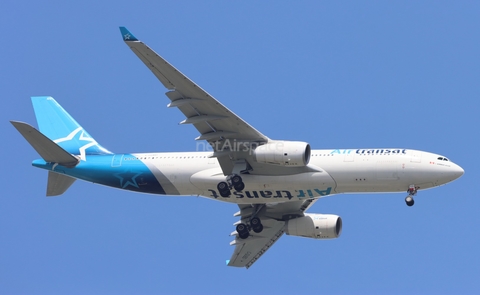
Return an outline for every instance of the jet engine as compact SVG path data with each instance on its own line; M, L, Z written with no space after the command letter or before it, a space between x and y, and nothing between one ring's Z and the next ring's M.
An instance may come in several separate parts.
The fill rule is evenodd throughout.
M291 141L273 141L257 147L254 151L255 160L260 163L283 166L297 167L301 167L306 166L309 162L311 153L311 149L309 144L305 142Z
M342 228L342 221L341 217L335 215L325 214L305 214L305 216L289 220L286 223L286 231L287 235L298 236L317 239L332 239L337 238L340 236Z

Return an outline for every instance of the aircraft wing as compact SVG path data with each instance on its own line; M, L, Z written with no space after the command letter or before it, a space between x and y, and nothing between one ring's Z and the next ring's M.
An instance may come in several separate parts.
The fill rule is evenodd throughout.
M174 67L145 44L137 39L124 27L120 27L123 39L131 49L143 62L169 91L166 94L171 101L168 107L176 107L187 117L179 124L192 124L199 131L200 135L196 140L205 140L213 142L222 138L243 141L266 142L268 138L244 121Z
M314 204L317 199L307 199L309 200L271 204L251 205L239 205L240 209L234 216L239 216L242 218L235 225L243 221L244 222L247 220L256 212L256 216L260 218L264 227L262 233L255 233L251 231L250 236L246 239L241 239L236 231L231 234L236 238L229 244L235 246L234 252L231 258L227 262L227 266L243 267L250 268L284 233L286 220L296 217L304 216L304 212Z
M268 142L269 138L264 135L251 126L231 111L174 67L145 44L137 39L124 27L120 27L123 39L130 48L143 62L169 91L165 93L171 101L167 107L176 107L185 115L185 119L179 124L191 124L199 131L200 135L195 140L207 140L214 150L213 157L217 157L223 172L226 175L230 175L234 168L234 163L237 158L245 158L245 155L239 156L229 148L225 149L225 142L229 140L229 144L241 144L239 143L255 144Z

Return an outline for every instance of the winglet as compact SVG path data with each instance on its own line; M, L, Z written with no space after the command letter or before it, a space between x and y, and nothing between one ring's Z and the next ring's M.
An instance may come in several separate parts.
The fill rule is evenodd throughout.
M120 30L124 41L138 41L138 39L125 27L120 27Z
M230 260L226 260L226 264L227 266L230 262Z

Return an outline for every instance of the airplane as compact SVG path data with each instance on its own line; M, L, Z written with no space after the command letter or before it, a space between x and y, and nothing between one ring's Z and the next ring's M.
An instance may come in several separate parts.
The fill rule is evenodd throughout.
M403 148L362 148L313 150L307 142L270 139L236 115L138 39L124 27L120 27L123 40L167 89L166 95L170 100L167 108L177 108L186 116L181 125L192 125L200 132L197 141L206 141L212 147L212 151L115 154L103 147L50 96L31 97L39 130L24 122L10 121L42 158L33 161L31 165L48 171L46 196L57 196L63 194L77 179L135 192L162 195L198 196L239 205L239 211L233 215L239 218L232 233L234 252L227 262L228 266L250 268L283 234L316 239L334 239L340 236L342 229L342 218L332 214L305 213L320 198L337 194L408 192L405 201L408 206L414 205L414 197L418 191L444 185L464 175L464 170L444 156L428 152Z

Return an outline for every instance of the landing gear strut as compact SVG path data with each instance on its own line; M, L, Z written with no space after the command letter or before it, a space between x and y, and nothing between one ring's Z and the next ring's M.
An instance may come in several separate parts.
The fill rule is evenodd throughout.
M413 196L415 196L417 193L417 189L419 188L414 186L416 185L410 185L407 191L408 195L409 194L405 199L405 203L406 201L407 206L410 206L409 207L414 205L414 201Z

